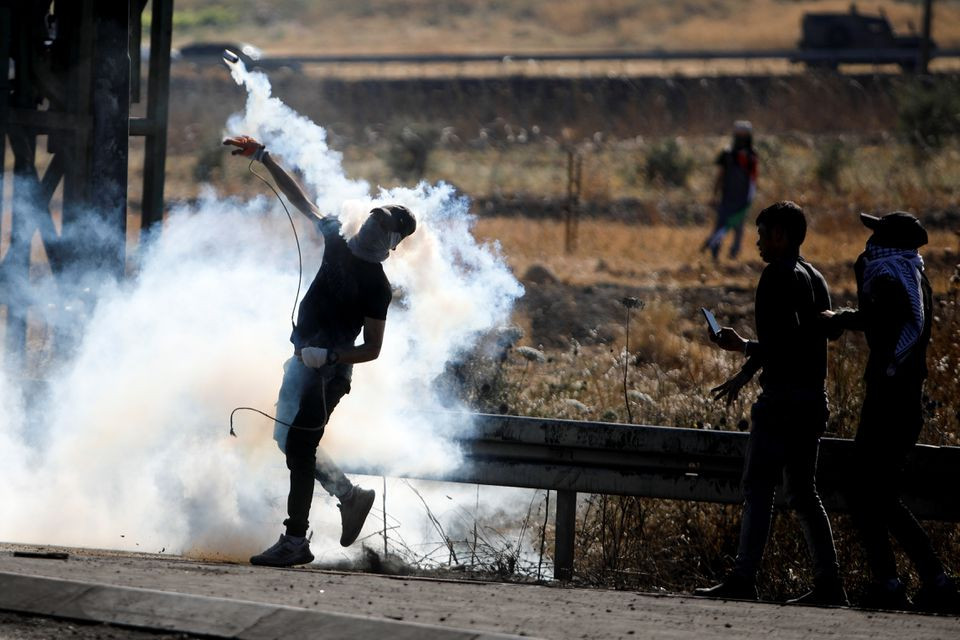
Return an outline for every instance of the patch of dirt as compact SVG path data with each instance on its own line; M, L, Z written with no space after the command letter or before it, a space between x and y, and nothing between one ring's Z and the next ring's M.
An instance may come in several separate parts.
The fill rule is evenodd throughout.
M606 283L582 286L556 282L537 283L524 281L525 294L518 304L518 310L529 319L531 330L529 343L551 348L565 348L573 338L583 345L612 343L619 337L626 320L626 309L621 301L625 298L634 297L646 303L657 301L674 305L679 316L699 321L699 309L704 306L715 311L722 323L735 324L752 321L753 289L743 287L675 286L630 286ZM643 322L643 310L633 312L633 321Z
M649 304L652 300L676 307L678 317L698 322L700 306L712 309L721 323L752 332L755 286L763 267L759 262L723 263L711 267L709 278L701 265L684 265L675 270L661 273L660 278L665 284L632 286L614 282L600 282L588 285L571 284L546 275L550 271L535 264L523 275L525 294L518 303L518 311L528 319L530 328L529 343L547 348L566 348L572 338L583 344L609 344L618 339L624 326L626 309L620 301L627 297L634 297ZM856 306L855 284L852 260L815 265L823 274L829 285L834 307ZM960 259L954 251L937 251L923 255L930 278L946 277L960 269ZM617 271L602 264L599 274L618 280L649 280L649 274ZM719 285L703 284L709 280L714 282L718 277L723 281L736 284ZM635 321L644 321L641 309L633 317Z

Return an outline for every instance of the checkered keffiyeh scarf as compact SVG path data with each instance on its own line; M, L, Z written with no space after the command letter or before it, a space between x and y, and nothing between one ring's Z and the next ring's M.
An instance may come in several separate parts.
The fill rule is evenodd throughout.
M924 262L918 250L889 248L868 243L865 252L867 260L864 270L864 287L869 290L870 282L879 277L889 277L901 283L905 290L911 307L911 318L903 327L895 349L894 360L888 373L892 374L897 366L905 360L915 345L923 329L925 319L924 314L923 297L921 289L921 274L924 269Z

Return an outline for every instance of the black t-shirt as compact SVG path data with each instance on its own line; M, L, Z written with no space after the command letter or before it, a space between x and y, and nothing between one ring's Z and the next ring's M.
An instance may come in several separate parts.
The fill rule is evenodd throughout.
M392 291L381 264L364 261L353 255L341 233L341 224L335 217L324 217L317 222L317 229L324 236L325 244L321 266L300 304L296 324L290 339L297 349L307 346L333 348L353 345L363 326L364 317L385 320L392 297Z
M821 274L802 258L779 261L768 264L762 272L756 291L755 316L758 341L745 368L753 372L762 367L760 383L763 388L822 389L827 371L827 339L819 320L821 312L832 307L826 282Z

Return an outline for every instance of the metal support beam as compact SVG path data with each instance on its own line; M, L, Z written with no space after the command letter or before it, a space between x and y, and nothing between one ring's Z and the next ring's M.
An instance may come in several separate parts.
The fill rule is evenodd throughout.
M129 0L128 50L131 62L130 85L130 103L140 103L141 95L141 85L140 81L141 71L142 20L141 15L148 0Z
M73 285L85 288L107 273L121 279L125 273L129 135L146 136L144 227L162 217L172 11L172 0L153 0L149 96L146 117L130 119L130 97L136 100L139 92L142 13L148 0L76 0L71 2L0 0L0 195L5 178L2 167L8 141L16 159L11 247L0 260L0 304L6 305L9 325L5 335L8 359L15 369L26 362L26 318L35 297L29 277L32 269L30 246L38 230L60 292L68 299L81 293ZM47 151L53 158L40 178L37 153L38 136L47 136ZM59 233L50 210L51 197L62 183L62 223ZM60 346L69 336L54 332L57 353L70 352ZM16 75L7 77L8 59L16 61ZM42 320L51 312L46 304L37 317Z
M9 130L9 135L14 158L10 243L3 261L5 286L7 293L7 324L5 336L5 346L6 364L12 371L21 369L26 360L28 297L31 240L35 227L32 223L34 215L35 203L39 195L39 180L35 165L36 138L20 129Z
M560 490L557 494L556 516L555 523L555 551L554 555L555 577L560 580L570 580L573 575L576 523L576 511L577 495L576 491Z
M5 181L4 180L4 171L6 160L6 136L9 105L7 97L10 91L9 77L11 28L12 17L10 7L0 4L0 71L0 122L0 233L2 233L3 198ZM0 269L0 284L3 280L2 268ZM0 296L0 305L5 303L2 296ZM2 256L0 256L0 266L2 266Z
M86 233L76 229L80 246L82 265L88 269L104 269L118 279L125 275L126 209L128 179L129 131L130 59L128 53L129 2L97 2L94 8L94 21L96 32L96 45L94 49L93 80L94 89L92 118L91 175L97 177L97 186L90 195L93 218L99 218L102 228L96 231L90 224L84 226Z
M151 126L151 131L146 133L143 184L142 217L141 234L147 234L153 225L162 220L164 208L164 188L168 111L173 0L152 0L152 13L148 89L147 120Z

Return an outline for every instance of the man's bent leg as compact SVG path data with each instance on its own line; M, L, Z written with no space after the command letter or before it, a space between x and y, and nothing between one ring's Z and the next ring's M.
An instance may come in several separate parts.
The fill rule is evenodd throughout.
M342 499L353 489L353 485L331 458L321 448L317 447L314 474L316 479L329 494ZM344 395L350 392L350 380L344 377L335 377L326 384L324 392L324 412L327 420Z
M354 488L353 484L335 463L324 451L321 447L318 447L316 454L316 459L314 472L315 478L328 493L332 496L342 499L348 495Z
M349 546L357 539L376 496L374 490L365 490L352 484L327 454L318 448L315 453L314 475L327 492L338 498L341 517L342 531L340 542L342 546ZM324 409L327 419L344 395L350 392L350 379L344 376L337 376L327 383L324 396Z

